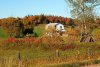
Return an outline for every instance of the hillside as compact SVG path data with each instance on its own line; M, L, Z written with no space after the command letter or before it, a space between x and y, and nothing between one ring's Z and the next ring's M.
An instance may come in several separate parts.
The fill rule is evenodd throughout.
M72 27L74 32L70 32L68 33L70 34L74 33L80 35L82 28L81 29L82 26L81 21L77 20L79 19L64 18L66 17L56 16L52 16L38 15L32 16L34 15L30 15L26 16L22 18L16 17L18 18L11 17L0 19L0 25L5 32L6 33L10 36L17 37L22 37L26 35L25 31L28 30L32 31L31 32L31 33L35 33L35 36L39 36L43 33L41 33L43 29L39 28L41 29L37 28L42 24L44 25L50 23L60 23L64 25L66 29L68 29L67 33L69 31L70 31L70 27L71 29ZM100 19L98 17L95 21L95 23L87 23L90 24L86 27L88 28L87 32L90 31L92 32L93 28L94 29L100 28L100 22L99 24ZM75 33L76 30L78 32ZM3 36L2 33L1 35Z
M27 16L23 18L17 18L11 17L0 19L0 60L0 66L4 67L19 67L17 66L24 67L31 67L35 66L40 67L64 67L78 67L92 64L96 64L100 63L100 26L99 19L94 21L96 22L91 25L94 25L90 28L92 29L91 34L93 35L89 35L86 40L88 40L87 42L80 42L81 36L82 27L80 21L79 21L76 19L67 18L54 16L48 16L40 15L38 16ZM45 31L45 27L49 22L54 23L58 23L58 22L64 25L65 31L63 34L64 35L59 36L56 31L52 30ZM46 32L52 32L55 34L51 36L46 35ZM89 42L89 39L90 36L94 38L94 42ZM29 32L32 34L27 34L27 31ZM89 31L91 31L87 29L87 33Z
M0 26L5 30L8 35L9 33L9 36L21 37L25 35L26 35L25 30L27 29L30 30L28 29L32 30L37 26L40 24L56 23L61 23L65 25L66 26L70 26L75 25L74 21L72 20L74 19L61 17L55 16L50 16L40 15L32 16L34 15L30 15L28 16L23 17L25 18L20 18L16 17L18 18L11 17L0 19Z

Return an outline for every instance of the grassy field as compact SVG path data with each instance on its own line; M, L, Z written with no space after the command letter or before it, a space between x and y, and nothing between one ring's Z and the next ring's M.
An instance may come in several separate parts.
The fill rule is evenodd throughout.
M41 26L41 25L34 28L34 32L36 33L38 37L36 38L8 38L8 37L1 28L0 31L0 67L78 67L86 65L95 64L96 64L100 63L100 37L99 32L100 34L100 29L95 29L92 34L95 40L95 42L91 43L80 43L79 40L80 36L69 36L66 38L62 38L60 39L55 37L51 38L47 38L42 36L43 35L45 31L42 29L44 29L44 25ZM19 56L19 52L20 54L20 59Z
M42 67L51 67L49 66L58 67L65 67L63 66L67 67L66 66L70 67L74 66L79 67L82 65L88 65L98 63L100 62L99 59L100 61L100 50L99 43L92 43L94 44L89 43L79 44L75 43L74 46L74 48L68 48L65 50L59 50L59 56L56 55L56 49L48 50L41 50L40 47L35 48L37 47L35 47L30 49L31 48L27 49L29 48L23 48L19 50L20 49L12 49L0 50L0 57L1 61L0 62L4 64L8 63L11 64L5 67L9 67L8 66L14 67L14 65L16 65L15 67L18 67L18 65L23 65L20 67L33 67L35 66L40 67L44 66ZM18 56L19 55L18 53L20 52L20 62ZM13 61L15 63L10 63ZM18 48L17 46L16 48ZM1 67L3 67L2 65Z

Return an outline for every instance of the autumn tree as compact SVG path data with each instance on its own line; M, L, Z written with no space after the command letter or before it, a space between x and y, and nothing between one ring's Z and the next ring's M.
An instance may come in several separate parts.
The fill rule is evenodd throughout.
M0 27L2 24L2 20L0 18Z
M14 31L14 23L16 19L12 17L10 17L2 19L2 26L7 33L11 36L13 35Z
M22 35L24 27L24 26L22 22L21 23L22 19L18 17L17 17L15 22L14 23L14 27L13 25L15 37L23 37L23 33Z

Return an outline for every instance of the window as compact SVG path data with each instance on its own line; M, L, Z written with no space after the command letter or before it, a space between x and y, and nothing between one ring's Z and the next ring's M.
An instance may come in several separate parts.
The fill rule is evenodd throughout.
M60 29L62 29L62 26L60 26Z

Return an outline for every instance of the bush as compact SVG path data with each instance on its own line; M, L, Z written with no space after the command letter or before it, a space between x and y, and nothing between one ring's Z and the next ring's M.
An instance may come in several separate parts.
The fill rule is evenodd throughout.
M3 45L0 46L3 47L5 49L14 49L21 48L19 49L24 48L31 48L32 44L33 45L35 44L33 43L35 39L36 38L28 38L30 37L20 39L14 38L10 38L12 37L8 38L3 41L2 42Z

